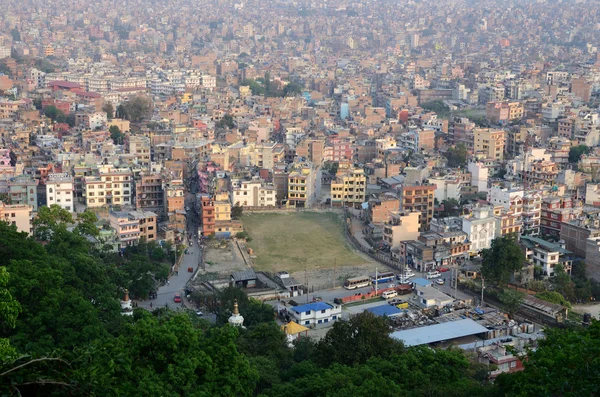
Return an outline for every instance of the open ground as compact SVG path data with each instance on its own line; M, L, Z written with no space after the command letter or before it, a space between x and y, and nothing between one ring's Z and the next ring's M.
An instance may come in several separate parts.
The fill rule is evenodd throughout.
M359 266L372 262L356 253L344 236L343 226L341 216L332 212L295 212L293 213L257 213L244 215L242 220L251 240L247 245L254 250L253 259L255 269L273 272L286 271L292 273L307 270L313 270Z

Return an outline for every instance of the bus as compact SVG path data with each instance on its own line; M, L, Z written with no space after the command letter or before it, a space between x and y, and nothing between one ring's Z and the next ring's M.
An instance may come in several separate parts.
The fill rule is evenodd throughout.
M395 274L392 272L382 272L380 273L372 274L371 277L371 281L374 285L375 284L376 280L378 284L393 281L395 278Z
M349 278L345 281L344 286L347 289L355 289L369 286L371 283L371 279L365 276L362 276L358 277Z

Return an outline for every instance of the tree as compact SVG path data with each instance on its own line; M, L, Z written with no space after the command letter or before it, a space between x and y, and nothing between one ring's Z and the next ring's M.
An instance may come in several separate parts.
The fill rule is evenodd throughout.
M451 198L444 200L442 202L444 209L441 216L446 217L455 216L459 215L460 209L461 208L460 204L456 199Z
M263 86L263 85L252 79L246 79L241 82L240 86L249 86L252 93L252 95L261 96L265 95L265 90Z
M481 268L482 274L486 281L499 284L504 285L509 281L511 275L521 270L524 262L526 259L524 254L517 242L515 235L507 235L495 238L492 242L491 248L483 250L482 255L483 259Z
M19 31L16 27L12 29L11 32L10 31L13 41L17 42L21 41L21 36Z
M504 289L499 295L499 299L502 304L504 309L508 314L511 317L517 312L523 302L524 296L525 294L517 290L508 289Z
M445 155L448 161L448 167L452 168L459 167L466 167L467 163L467 156L468 154L466 146L464 144L460 143L453 148L449 148Z
M348 321L336 321L333 327L317 345L317 361L322 365L327 366L336 363L347 365L363 364L371 358L376 357L386 358L401 351L403 347L402 343L390 337L388 320L366 311L353 317Z
M66 117L64 113L53 105L49 105L51 106L47 106L44 110L44 115L49 118L56 122L57 122L61 123L66 121Z
M113 140L114 144L123 144L125 136L121 131L118 126L114 125L113 125L109 127L109 131L111 139Z
M421 107L425 110L435 112L439 117L444 118L449 116L450 112L450 110L448 106L444 104L445 103L441 100L437 100L429 102L428 102L421 105Z
M8 289L9 273L5 267L0 267L0 319L2 324L15 329L17 317L21 311L21 306L13 297ZM0 364L7 362L7 361L16 357L16 350L10 346L10 341L6 338L0 338Z
M122 104L123 108L121 113L124 113L123 117L130 121L135 122L141 122L145 118L151 115L152 109L152 104L151 99L145 96L139 95L132 98L126 102Z
M219 128L223 128L228 127L226 128L232 129L236 126L235 125L233 118L230 114L227 113L217 122L216 126Z
M538 293L534 296L537 298L551 303L558 304L562 305L570 309L572 305L565 298L562 294L556 291L545 291Z
M590 148L588 146L581 144L583 145L574 146L570 148L569 153L569 160L568 158L569 163L575 164L578 163L582 156L582 155L587 154L590 152Z
M274 321L275 314L272 306L263 303L254 299L248 297L246 293L242 289L235 287L228 287L221 291L219 295L219 303L217 315L217 323L222 324L226 324L229 318L232 314L235 301L237 301L241 313L243 313L245 326L250 327L257 324Z
M74 232L82 235L86 235L96 237L98 236L100 231L96 225L98 219L95 213L89 210L87 210L78 215L78 219L79 223L75 228Z
M106 102L102 108L102 112L103 110L107 115L108 120L111 120L114 116L115 109L111 102Z
M294 82L290 82L284 87L283 92L284 96L294 96L298 95L302 93L302 89L303 87L299 84Z
M123 119L128 119L127 110L124 106L125 105L121 104L117 106L115 115L117 119L118 118Z
M243 214L243 207L238 204L240 203L236 203L232 208L232 210L231 217L234 219L241 219L241 218Z
M544 331L546 337L541 340L535 351L529 351L527 360L523 360L524 370L516 373L499 375L495 382L497 396L590 396L598 394L598 375L600 367L600 322L594 320L589 327L572 329L548 328Z
M37 240L48 241L54 232L60 227L64 227L65 224L73 222L71 214L68 211L56 204L52 204L50 207L46 206L41 206L38 210L38 216L33 220L34 235Z

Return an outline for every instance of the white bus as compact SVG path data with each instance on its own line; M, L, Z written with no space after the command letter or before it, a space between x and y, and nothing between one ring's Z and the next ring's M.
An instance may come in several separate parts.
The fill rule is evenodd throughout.
M362 277L357 277L349 278L345 281L344 286L347 289L355 289L369 286L371 285L371 281L370 277L366 276L360 276Z

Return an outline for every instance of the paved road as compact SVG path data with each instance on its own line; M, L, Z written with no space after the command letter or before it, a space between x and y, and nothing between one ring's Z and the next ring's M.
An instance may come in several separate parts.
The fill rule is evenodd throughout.
M190 267L196 272L200 259L200 254L201 250L198 244L198 231L200 219L196 210L195 201L196 201L195 194L188 192L185 197L185 207L190 209L186 215L186 244L188 253L184 255L179 268L169 279L169 283L158 288L157 297L158 298L138 303L140 307L149 308L165 307L174 308L182 308L181 303L174 303L174 297L176 293L180 294L186 303L188 303L184 296L184 290L187 283L194 273L187 272ZM194 177L189 179L190 188L193 192L197 191L197 175L194 171L189 173Z

